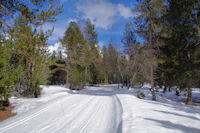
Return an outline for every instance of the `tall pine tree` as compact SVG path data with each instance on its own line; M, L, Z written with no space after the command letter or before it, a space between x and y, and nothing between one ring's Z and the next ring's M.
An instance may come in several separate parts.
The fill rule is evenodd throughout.
M149 50L149 55L151 62L150 68L151 74L151 86L152 96L152 100L156 100L155 91L154 79L155 79L154 75L154 71L155 67L153 62L154 62L155 57L155 53L154 49L158 44L157 38L156 34L158 29L159 29L159 25L157 23L158 18L160 17L165 10L164 0L138 0L138 4L135 10L133 10L139 14L137 15L139 16L135 17L136 29L136 33L145 40Z
M164 79L169 83L180 88L187 88L188 94L187 100L187 104L192 104L192 87L199 83L200 57L200 51L199 53L200 48L199 41L200 43L199 28L199 20L198 18L200 6L198 1L184 0L186 1L179 0L175 1L171 0L168 0L167 8L167 12L165 16L163 16L162 23L165 27L167 36L162 35L161 38L165 45L160 46L161 55L160 56L160 60L163 60L159 64L160 70L163 74L166 78L168 75L174 80L169 80L169 78Z
M85 76L90 78L90 83L95 84L96 84L101 80L102 80L100 75L102 74L100 66L101 64L101 58L100 53L98 49L99 49L98 42L98 35L96 31L95 30L95 26L91 23L90 19L87 19L85 28L84 29L84 35L85 39L87 42L86 44L87 46L85 50L86 56L86 61ZM89 75L88 73L89 70Z
M85 78L84 68L85 68L86 53L85 52L86 42L80 29L77 23L73 22L70 22L70 24L64 35L63 39L61 41L62 45L66 48L67 56L66 61L68 70L69 70L68 74L69 78L70 86L71 89L79 89L83 86Z

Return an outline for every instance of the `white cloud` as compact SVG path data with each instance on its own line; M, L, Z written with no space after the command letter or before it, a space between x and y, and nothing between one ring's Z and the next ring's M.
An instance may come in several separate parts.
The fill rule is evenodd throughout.
M99 2L89 1L85 4L78 4L77 7L78 11L82 13L83 13L83 18L85 19L90 18L92 22L97 26L95 27L100 27L104 29L108 29L115 23L116 19L116 17L121 17L119 16L126 18L126 19L132 16L131 9L128 8L121 4L114 4L107 2L102 2L104 1Z
M49 48L48 48L50 53L53 53L54 50L57 54L58 53L61 51L62 53L62 56L63 54L65 58L66 56L66 49L62 46L63 45L59 42L55 43L54 45L50 45Z
M93 23L95 23L96 27L100 27L106 29L107 29L112 26L112 25L114 22L114 17L116 13L116 11L114 5L110 3L104 2L100 2L96 3L92 2L88 2L84 5L80 5L80 3L77 7L78 11L82 12L85 15L83 16L85 19L90 18Z
M119 4L117 5L117 9L121 16L127 19L128 18L132 17L133 15L131 9L124 6L125 5Z
M68 23L73 22L78 22L78 20L77 19L73 19L71 18L67 20Z

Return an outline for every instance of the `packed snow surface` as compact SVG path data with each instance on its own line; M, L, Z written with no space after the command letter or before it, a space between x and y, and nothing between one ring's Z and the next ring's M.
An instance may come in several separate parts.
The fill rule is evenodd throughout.
M105 86L93 87L88 87L87 89L79 91L72 91L61 86L48 86L50 87L43 86L42 96L36 99L32 98L31 99L21 98L10 98L11 101L15 107L13 111L18 114L17 115L2 122L0 122L0 133L73 133L152 133L150 132L159 133L200 133L200 107L189 106L168 100L164 97L162 97L157 94L157 101L150 101L150 92L148 88L142 90L146 96L144 99L140 99L134 96L136 91L137 90L128 90L124 88L117 89L117 85L103 85Z

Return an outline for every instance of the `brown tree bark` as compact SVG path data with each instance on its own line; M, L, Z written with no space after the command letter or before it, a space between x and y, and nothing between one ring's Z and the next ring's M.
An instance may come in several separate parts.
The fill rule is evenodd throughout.
M149 37L149 44L150 54L151 66L150 67L151 71L150 69L151 75L151 86L152 100L154 100L155 102L156 98L155 93L154 78L154 67L153 63L154 55L153 51L152 36L152 30L150 30ZM153 29L151 27L151 23L150 25L150 29Z
M188 105L192 105L192 91L191 87L188 87L187 92L188 94L186 104Z
M151 88L152 96L152 100L154 100L155 102L156 98L155 93L154 80L154 67L152 63L151 66Z
M154 100L155 102L156 98L155 92L154 79L154 67L153 62L154 58L153 43L153 23L151 19L151 15L150 15L151 13L150 4L148 1L147 7L147 11L149 15L148 18L149 20L148 21L149 25L148 23L149 37L148 35L149 47L150 53L151 67L150 65L151 69L150 67L151 71L150 69L151 75L151 86L152 100Z
M86 85L87 77L87 73L88 69L87 71L87 65L85 68L85 83Z
M68 85L69 73L68 69L66 72L66 88Z

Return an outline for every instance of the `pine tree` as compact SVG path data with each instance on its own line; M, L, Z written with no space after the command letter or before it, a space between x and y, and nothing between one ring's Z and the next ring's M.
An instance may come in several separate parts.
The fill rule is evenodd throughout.
M0 3L0 28L1 28L5 31L10 28L12 27L12 22L15 18L15 14L17 13L22 15L27 18L29 18L33 23L35 20L36 17L37 19L37 24L42 25L47 21L52 22L55 20L55 16L61 13L62 6L61 6L57 4L59 2L56 0L33 0L29 1L25 0L1 0ZM47 9L45 8L48 7ZM9 21L10 20L12 21Z
M200 51L199 39L200 41L199 32L199 21L197 18L197 14L199 14L199 10L200 6L198 1L193 1L187 0L183 1L179 0L175 1L171 0L168 0L167 12L165 16L163 16L162 23L165 27L167 36L162 35L161 38L165 44L160 47L161 54L160 57L161 62L159 64L160 70L165 77L171 76L169 77L175 80L169 80L169 78L166 78L165 79L167 83L172 85L179 86L179 88L187 88L188 93L187 104L192 104L192 87L199 83L199 77L200 63L199 65L200 54L199 49Z
M4 106L3 102L9 103L8 98L10 97L10 93L12 90L17 84L18 78L22 71L21 67L19 67L12 63L13 62L13 58L11 54L12 52L10 48L14 44L9 40L7 40L1 36L1 33L0 35L0 69L0 109L4 109L5 108L1 106ZM8 105L7 103L6 105Z
M131 60L131 58L132 58L135 52L136 51L134 51L137 46L136 40L136 36L134 32L134 24L129 22L129 23L126 24L125 29L123 35L122 42L124 45L124 50L125 54L127 54Z
M44 33L42 30L38 31L38 27L47 22L51 22L55 21L55 16L60 13L62 8L52 1L40 0L42 1L33 1L29 2L25 1L1 1L0 3L1 9L0 7L1 14L0 12L1 29L3 37L1 39L2 44L1 46L3 50L7 51L7 56L0 56L4 59L8 60L2 64L2 75L6 73L10 76L15 78L10 78L10 83L3 84L9 92L11 87L12 89L17 86L19 87L22 85L27 87L26 94L33 95L37 98L40 93L41 87L40 89L39 85L44 83L48 74L46 67L47 63L47 45L46 41L50 34L50 32ZM10 25L8 27L7 17L6 20L4 16L14 18L14 16L17 11L18 16L14 23L14 26ZM7 78L3 75L0 80L4 82ZM3 70L5 67L7 71ZM46 9L46 6L50 8ZM9 38L6 41L5 38ZM7 73L13 73L10 75Z
M86 42L80 29L78 25L74 22L70 22L70 24L64 35L63 39L61 41L62 45L66 48L67 54L67 58L66 60L67 66L69 70L69 74L70 88L73 89L78 89L82 87L83 87L83 84L85 77L84 69L85 65L85 58L86 60L85 52Z
M101 58L98 48L99 50L98 41L98 35L96 31L95 30L95 26L91 23L90 19L87 19L85 29L84 27L84 32L85 40L87 41L86 45L88 45L85 47L86 59L85 75L87 78L89 74L87 74L89 70L90 75L91 76L89 76L91 80L89 81L93 84L99 83L98 82L98 80L101 80L98 75L101 75L100 64Z
M151 64L151 86L152 96L152 100L156 100L154 85L154 64L153 64L155 56L155 51L153 50L157 45L158 44L157 40L158 40L156 35L157 35L156 33L159 28L159 25L158 25L156 20L160 17L165 10L164 0L138 0L138 5L135 10L139 14L136 18L135 16L136 23L135 21L137 27L136 30L136 32L139 36L144 38L147 43L149 51L149 55L152 63Z
M50 78L47 80L49 80L51 85L53 84L54 85L66 84L67 86L68 81L67 76L68 68L67 70L67 65L61 51L58 52L60 53L56 53L54 50L51 56L50 55L51 64L50 66L51 74Z
M118 83L118 77L119 75L118 70L118 66L117 61L118 63L117 59L118 61L118 53L116 49L115 49L111 43L110 43L107 49L104 45L103 50L103 60L102 64L103 62L102 66L104 71L106 75L106 78L108 78L108 83L112 84L113 83Z
M21 79L20 84L27 86L26 95L33 95L37 98L40 94L40 90L42 89L38 86L41 84L44 84L46 81L48 73L47 68L46 70L47 64L47 57L48 57L47 53L47 49L46 36L42 33L37 32L37 29L33 30L31 26L30 24L29 26L29 20L27 20L24 16L20 15L18 19L16 21L12 31L11 37L14 41L13 40L14 46L12 52L12 56L14 59L16 65L24 67L23 68L23 72L20 76L25 78ZM21 58L20 60L16 58ZM37 43L37 47L35 46Z

